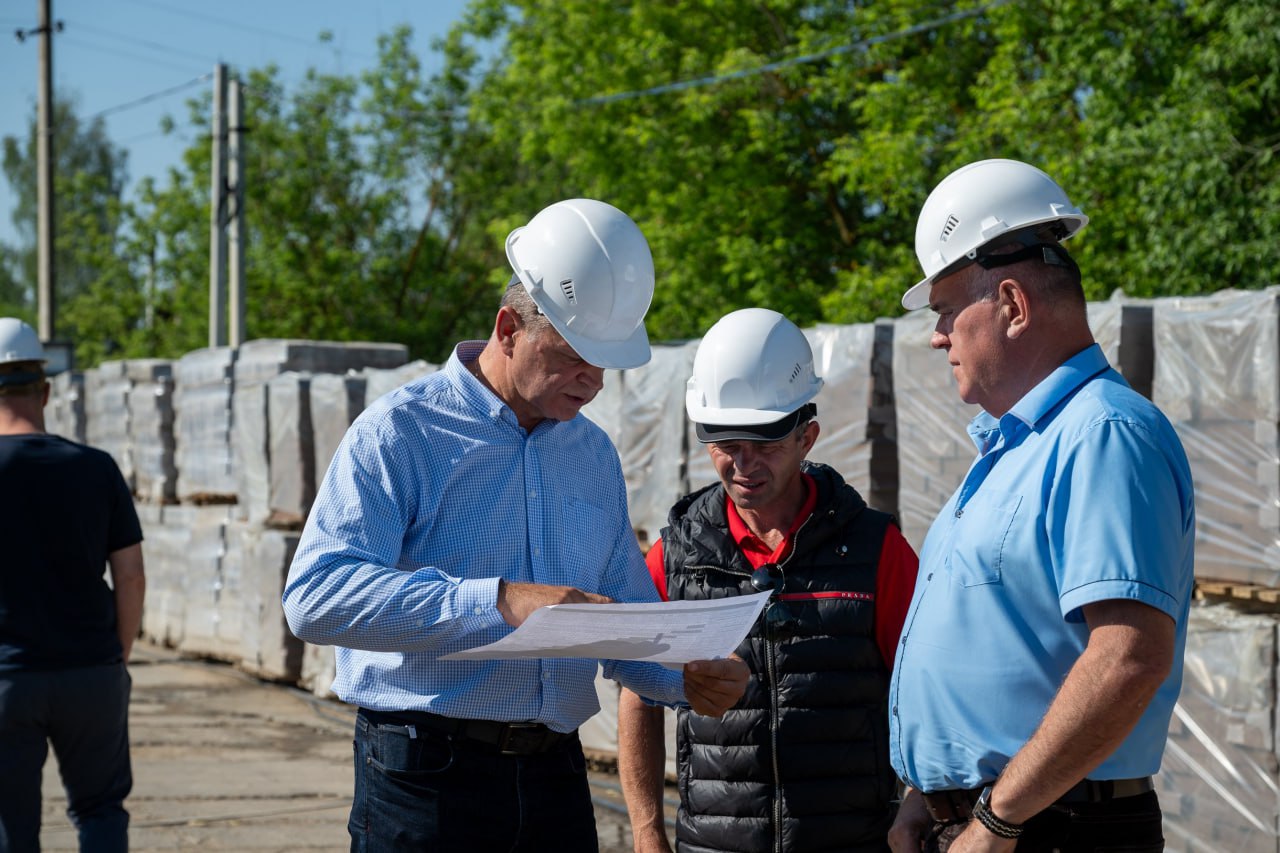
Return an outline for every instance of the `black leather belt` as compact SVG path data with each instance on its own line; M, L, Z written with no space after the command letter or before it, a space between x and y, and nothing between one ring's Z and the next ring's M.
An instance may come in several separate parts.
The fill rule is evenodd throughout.
M1089 802L1102 802L1135 796L1154 790L1154 784L1151 776L1134 779L1106 780L1083 780L1065 793L1054 804L1067 804ZM972 809L984 788L958 789L922 794L927 809L935 822L954 822L968 820L972 813Z
M576 736L576 730L566 733L556 732L540 722L507 722L487 720L453 718L421 711L384 712L361 708L359 713L375 724L390 724L414 730L418 728L447 736L456 741L503 755L530 755L548 752Z

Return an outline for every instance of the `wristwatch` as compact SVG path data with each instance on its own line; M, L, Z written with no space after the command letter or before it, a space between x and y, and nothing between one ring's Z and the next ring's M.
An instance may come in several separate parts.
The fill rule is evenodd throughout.
M972 810L972 817L982 824L989 831L1002 838L1015 839L1021 836L1024 831L1024 825L1008 823L997 816L990 810L990 799L993 786L986 786L982 791Z

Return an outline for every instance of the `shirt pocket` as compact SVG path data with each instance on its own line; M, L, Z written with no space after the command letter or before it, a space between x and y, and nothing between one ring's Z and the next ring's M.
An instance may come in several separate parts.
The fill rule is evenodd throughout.
M956 525L948 561L951 579L966 587L1001 583L1004 550L1023 498L1020 494L992 493L987 495L976 495L964 509L962 519Z
M578 498L566 497L563 502L563 529L564 553L570 572L575 579L585 574L592 579L593 585L582 588L594 591L609 562L613 548L614 525L605 511L596 505Z

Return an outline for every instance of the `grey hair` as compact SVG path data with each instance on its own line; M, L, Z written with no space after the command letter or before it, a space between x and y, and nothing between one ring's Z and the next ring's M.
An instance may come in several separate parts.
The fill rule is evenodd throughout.
M543 331L552 328L550 321L540 310L527 290L518 275L513 275L504 293L500 307L506 307L512 309L519 317L523 328L531 338L539 336Z

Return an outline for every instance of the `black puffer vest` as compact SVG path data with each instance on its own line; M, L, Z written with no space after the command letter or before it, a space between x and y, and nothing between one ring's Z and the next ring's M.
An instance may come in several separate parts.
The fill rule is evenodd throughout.
M680 711L678 730L678 773L681 801L676 838L681 852L736 851L743 853L810 853L814 851L886 851L896 781L888 757L887 700L889 675L874 637L874 599L881 546L891 516L868 508L859 494L828 466L806 464L819 489L815 511L795 535L792 553L780 566L786 582L772 607L785 607L791 622L777 629L768 626L766 610L737 651L753 672L743 699L720 720ZM748 578L753 570L728 532L725 491L717 484L688 496L674 506L662 536L669 599L714 599L755 592Z

